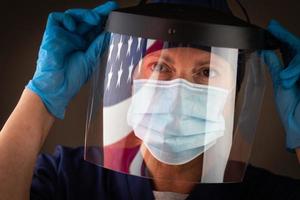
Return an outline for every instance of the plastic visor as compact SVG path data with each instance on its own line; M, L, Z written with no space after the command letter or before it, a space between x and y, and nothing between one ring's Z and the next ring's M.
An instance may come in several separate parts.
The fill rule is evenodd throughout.
M85 160L106 168L123 173L157 180L180 181L198 183L217 183L242 181L249 159L264 91L264 71L255 52L247 52L236 49L216 47L207 47L191 44L173 43L169 42L117 34L111 34L109 47L101 60L101 65L93 77L91 94L86 126Z

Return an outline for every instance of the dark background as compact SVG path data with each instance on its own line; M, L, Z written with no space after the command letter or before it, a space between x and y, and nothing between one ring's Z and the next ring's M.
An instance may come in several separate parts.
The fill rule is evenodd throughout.
M48 14L53 11L63 11L70 8L92 8L102 3L104 1L86 0L27 0L25 1L11 1L1 2L1 12L0 23L1 27L0 38L0 89L1 93L0 98L0 126L1 128L14 108L25 86L34 73L37 54ZM284 144L284 131L275 108L273 100L273 93L270 78L268 77L267 87L261 116L259 122L257 134L253 149L253 153L251 157L251 164L268 169L276 173L286 175L300 179L300 167L295 154L288 153L285 149ZM68 146L79 146L84 144L84 134L87 103L89 88L87 84L70 104L64 121L57 120L42 150L45 152L52 152L56 144L62 144ZM265 28L270 19L276 19L282 23L287 29L299 36L300 34L300 27L299 23L300 15L300 0L247 0L242 1L248 12L253 23ZM237 5L234 0L229 0L229 4L236 16L244 17L240 9ZM126 6L133 5L138 2L133 0L124 1L119 0L120 6Z

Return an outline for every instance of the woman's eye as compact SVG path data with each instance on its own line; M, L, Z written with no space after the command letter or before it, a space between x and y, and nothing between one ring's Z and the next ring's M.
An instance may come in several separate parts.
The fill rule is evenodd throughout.
M197 72L197 76L199 76L205 78L213 78L217 76L218 74L219 73L215 70L209 67L204 67L199 71Z
M151 67L151 70L155 72L166 73L166 72L170 72L171 70L166 65L158 63L154 63Z

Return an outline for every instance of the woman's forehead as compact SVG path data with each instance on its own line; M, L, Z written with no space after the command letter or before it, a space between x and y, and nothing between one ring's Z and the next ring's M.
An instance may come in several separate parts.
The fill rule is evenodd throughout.
M208 51L207 51L200 49L188 47L173 47L171 48L166 48L152 52L154 54L170 54L179 56L183 55L182 56L189 54L187 55L205 56L210 56L211 53Z
M225 59L221 57L221 56L206 50L203 50L199 48L185 47L173 47L171 48L167 48L155 51L146 56L154 56L158 58L162 58L167 61L172 62L178 62L176 61L185 62L199 62L197 63L206 62L216 62L224 64L228 64Z

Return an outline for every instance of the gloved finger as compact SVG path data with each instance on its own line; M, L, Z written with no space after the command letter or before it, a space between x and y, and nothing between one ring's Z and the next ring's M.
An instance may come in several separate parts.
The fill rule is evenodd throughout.
M67 46L73 47L71 48L74 50L82 50L86 49L87 45L87 43L84 38L81 37L76 34L75 34L71 32L61 31L58 35L59 40L61 40L62 47Z
M90 31L86 33L85 37L88 42L91 43L96 39L94 38L96 38L103 32L103 28L101 27L94 27L94 28L90 30Z
M70 15L75 18L76 21L80 23L81 22L83 22L89 25L90 25L94 26L99 24L101 21L101 16L100 16L95 12L91 10L85 9L70 9L64 12Z
M95 8L92 10L99 14L103 16L107 16L111 11L118 8L119 7L117 3L114 1L110 1L106 2L106 3Z
M45 32L40 50L41 50L40 53L45 54L43 57L50 58L48 59L53 59L52 55L53 56L58 60L62 60L63 62L63 57L74 51L79 50L83 51L87 48L87 44L85 40L83 38L72 32L67 31L61 27L57 27L48 33L47 31ZM50 64L54 61L50 60L49 62Z
M294 76L296 77L293 77L289 79L282 80L282 86L287 89L288 89L294 86L299 79L299 76Z
M288 68L284 69L280 74L280 78L283 79L288 79L293 77L296 76L298 77L300 74L300 55L296 55L292 60L289 65Z
M64 13L54 12L52 14L51 12L48 18L47 26L63 26L66 30L70 31L74 31L76 28L76 23L70 15Z
M91 30L94 26L84 23L80 23L82 24L78 25L76 32L81 35L83 35L89 32L90 30L91 32Z
M296 36L291 33L277 22L278 21L272 20L271 20L268 26L268 29L271 33L273 35L278 39L284 43L285 43L291 47L292 48L299 51L300 49L300 39Z
M272 77L273 83L279 83L279 79L280 79L279 75L282 69L282 65L280 60L274 51L268 50L266 50L261 52L261 56L262 56L266 64L268 65L271 76Z

